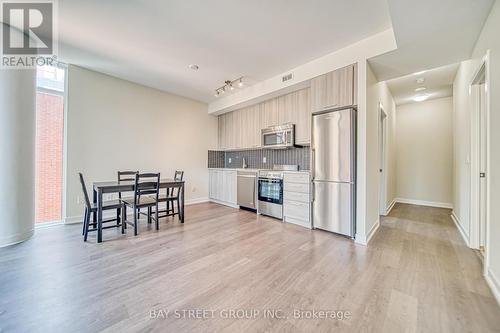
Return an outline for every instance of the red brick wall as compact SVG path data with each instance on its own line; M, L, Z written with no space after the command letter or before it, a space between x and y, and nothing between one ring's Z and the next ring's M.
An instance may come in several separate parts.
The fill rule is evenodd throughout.
M36 161L35 194L35 223L58 221L62 220L62 184L63 150L63 127L64 123L63 116L64 104L62 96L54 95L38 92L36 100Z

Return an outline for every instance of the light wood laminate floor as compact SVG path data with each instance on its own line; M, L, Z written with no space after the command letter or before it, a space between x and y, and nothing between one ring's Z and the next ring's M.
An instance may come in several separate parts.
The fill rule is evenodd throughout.
M131 231L125 236L114 230L104 231L104 243L96 244L93 236L87 244L82 241L80 224L37 229L34 237L26 242L0 250L0 332L264 332L358 332L363 331L386 332L484 332L500 330L500 310L481 274L481 263L475 252L467 248L449 217L450 210L398 204L388 217L383 218L380 229L368 247L357 245L350 240L322 231L311 231L272 219L214 204L200 204L186 207L186 222L183 226L175 220L163 221L158 232L142 222L139 236L134 237ZM349 310L350 319L294 319L294 310L313 310ZM204 314L208 319L176 318L195 309L208 311ZM239 309L246 309L249 319L224 318ZM276 315L288 318L272 319L264 317L264 310L279 310ZM258 310L254 319L249 310ZM152 314L166 318L150 318ZM203 316L200 311L191 315Z

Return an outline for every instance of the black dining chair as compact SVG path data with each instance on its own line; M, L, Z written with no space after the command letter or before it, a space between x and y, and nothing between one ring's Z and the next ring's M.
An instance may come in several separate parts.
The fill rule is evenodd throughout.
M122 199L123 206L122 221L122 233L125 233L125 229L127 229L127 224L134 226L134 235L138 235L138 213L141 208L147 208L147 215L148 223L152 223L152 209L154 206L156 212L154 217L156 230L159 230L158 211L158 203L160 180L160 173L138 173L135 175L134 188L134 194L133 198ZM133 222L127 220L127 207L133 208Z
M171 216L179 215L180 209L180 200L179 196L181 187L181 185L176 185L165 189L167 190L165 194L160 194L159 199L158 199L160 203L165 202L166 204L166 209L158 211L165 214L158 216L161 218ZM176 170L174 176L174 180L179 181L183 180L184 171ZM175 212L175 206L177 206L177 212Z
M90 217L92 213L97 213L97 203L92 203L90 202L85 182L82 173L79 173L79 177L82 189L84 195L85 205L83 229L82 233L84 237L84 241L87 241L88 232L95 231L97 230L97 223L95 222L92 223L92 228L90 228ZM120 226L121 220L120 215L120 211L122 207L122 204L120 200L110 200L106 201L103 201L102 207L103 211L106 210L112 210L116 209L117 213L116 218L114 218L103 220L103 223L114 222L116 221L116 225L107 226L103 226L103 229L114 228Z
M136 171L118 171L117 174L117 179L119 183L124 182L134 182L135 180L135 175L140 172ZM128 192L118 192L118 196L119 200L122 200L122 193L127 193L128 195ZM128 198L131 198L133 194L131 192L128 196Z

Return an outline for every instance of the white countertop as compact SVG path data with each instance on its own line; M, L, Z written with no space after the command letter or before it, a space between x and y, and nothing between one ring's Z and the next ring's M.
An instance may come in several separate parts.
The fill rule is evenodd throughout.
M309 174L310 172L307 170L292 171L282 170L263 169L243 168L207 168L210 170L218 170L237 171L257 172L262 171L281 171L285 173L305 173Z

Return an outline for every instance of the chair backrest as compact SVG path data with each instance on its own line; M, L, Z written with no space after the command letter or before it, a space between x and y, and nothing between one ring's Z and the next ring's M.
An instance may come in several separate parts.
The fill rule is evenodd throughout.
M135 181L135 175L140 172L136 171L118 171L118 180L119 182L124 181Z
M135 181L135 175L139 173L138 171L119 171L118 170L117 175L118 182L127 181ZM118 195L119 199L122 199L122 192L119 192Z
M176 170L174 176L174 180L178 181L182 181L183 179L184 171ZM180 186L175 186L177 187L172 187L170 190L170 194L171 196L178 195L178 194L180 190Z
M82 173L79 173L79 177L82 188L83 194L84 194L85 204L88 210L89 209L91 208L91 206L87 190L86 186Z
M184 171L175 170L177 171L175 171L174 180L177 180L182 181L183 179L183 177Z
M135 184L134 201L136 205L139 200L140 196L149 195L155 195L157 203L158 201L160 181L160 173L137 173L135 176Z

